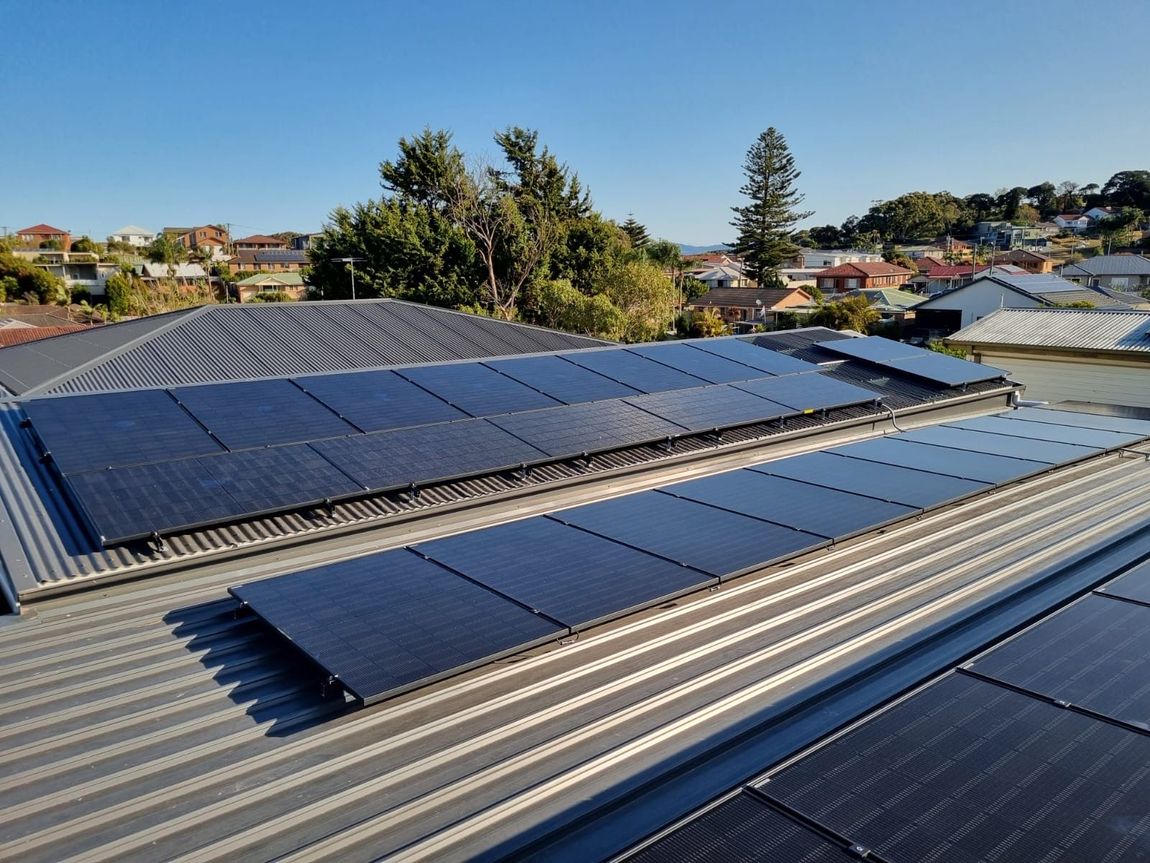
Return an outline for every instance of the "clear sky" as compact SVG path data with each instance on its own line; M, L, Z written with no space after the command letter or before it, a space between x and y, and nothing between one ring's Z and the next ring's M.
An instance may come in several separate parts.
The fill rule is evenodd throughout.
M99 238L127 223L151 227L230 221L236 234L319 229L332 207L379 195L377 163L394 155L397 139L428 126L450 129L464 151L493 155L492 132L512 124L538 129L543 142L581 175L603 214L622 221L630 211L656 236L699 245L730 239L729 207L737 202L743 155L758 133L772 124L787 136L815 224L834 223L905 191L946 189L960 195L1049 181L1103 182L1118 169L1150 169L1150 130L1145 63L1150 4L1144 0L1018 0L976 5L922 0L734 0L633 2L627 0L379 2L146 2L142 0L40 0L0 4L6 46L0 53L0 226L13 230L42 221Z

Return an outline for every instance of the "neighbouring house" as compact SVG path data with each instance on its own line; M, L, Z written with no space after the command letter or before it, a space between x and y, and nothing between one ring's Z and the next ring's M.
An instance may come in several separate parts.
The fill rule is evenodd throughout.
M698 272L692 273L694 278L704 283L711 290L717 289L736 288L742 289L754 287L755 283L745 275L739 267L731 264L722 266L718 266Z
M690 269L701 270L713 267L730 265L741 266L741 261L730 253L719 251L710 251L681 256L683 260L690 263Z
M241 249L230 260L230 265L233 271L242 272L246 271L263 272L297 272L311 265L307 252L291 249L273 249L261 250Z
M688 303L690 310L713 310L729 325L736 326L740 324L750 326L762 324L769 325L774 323L780 311L804 309L812 304L812 297L808 292L800 288L765 289L753 288L716 288Z
M176 242L190 251L207 247L216 250L224 251L229 243L229 234L225 228L215 225L203 225L191 228L171 227L164 227L163 233L174 238Z
M942 261L947 251L946 247L933 244L928 244L924 245L913 245L899 246L895 247L895 251L904 254L913 261L917 261L924 258L932 257Z
M315 231L315 233L296 234L291 243L291 248L301 251L308 251L313 247L315 240L322 234Z
M15 232L20 241L34 248L39 248L43 243L56 242L61 250L68 251L71 245L71 236L69 231L41 223Z
M848 263L822 270L815 274L817 287L825 293L844 293L858 289L898 287L906 283L914 274L911 270L879 260L875 262L864 262Z
M1026 269L1010 264L960 264L956 265L942 264L933 267L925 273L920 273L910 280L910 286L924 294L932 295L951 290L969 282L983 275L999 272L1009 275L1026 274Z
M920 275L928 273L932 268L948 266L947 262L943 258L930 255L926 255L921 257L915 258L913 260Z
M268 235L259 235L257 234L235 240L233 244L233 248L238 251L245 250L256 250L261 251L275 249L288 249L288 243L284 240L280 238Z
M880 318L885 321L896 321L901 325L906 321L913 320L915 316L914 308L926 301L924 296L895 288L878 288L876 289L861 289L830 297L827 299L836 300L852 296L861 296L880 314Z
M128 225L107 236L107 241L131 245L137 247L145 247L151 244L157 237L156 232L134 225Z
M1130 304L1114 298L1099 290L1083 287L1053 274L1009 274L997 267L992 275L988 273L952 290L934 295L916 307L915 334L927 338L947 336L1002 308L1038 308L1088 302L1099 309L1129 309Z
M1019 225L1006 221L984 221L978 223L976 230L976 239L981 243L1004 249L1045 247L1049 241L1049 232L1039 225Z
M64 324L48 326L37 326L13 320L0 321L0 349L12 346L41 340L64 334L91 329L93 325L79 324Z
M249 302L261 294L284 294L295 300L300 300L304 298L308 287L299 273L294 272L270 273L251 276L240 281L236 285L236 291L240 302Z
M1090 219L1084 214L1059 214L1054 217L1053 222L1060 229L1077 233L1085 232L1090 226Z
M1037 274L1049 273L1053 271L1054 263L1050 257L1035 252L1022 249L1011 249L1000 257L1002 263L1019 267L1027 272Z
M1008 370L1012 378L1026 385L1026 398L1047 401L1069 400L1150 407L1150 311L1071 309L1001 309L960 330L947 340L949 344L966 349L977 361Z
M1111 254L1085 259L1075 264L1063 266L1060 272L1062 277L1079 284L1104 287L1124 291L1140 292L1150 288L1150 258L1133 254Z
M1121 207L1106 207L1096 206L1085 211L1083 215L1095 223L1100 222L1104 220L1121 214Z
M200 263L181 263L170 265L159 263L145 262L134 268L137 275L145 281L150 281L174 279L177 284L189 284L210 278Z
M119 263L101 263L98 256L90 252L74 252L43 249L36 250L17 250L14 254L29 261L38 267L62 279L71 291L85 290L92 295L105 295L107 279L120 270Z
M884 261L881 254L852 249L802 249L788 262L793 269L812 269L817 270L831 267L835 267L848 263L876 263Z

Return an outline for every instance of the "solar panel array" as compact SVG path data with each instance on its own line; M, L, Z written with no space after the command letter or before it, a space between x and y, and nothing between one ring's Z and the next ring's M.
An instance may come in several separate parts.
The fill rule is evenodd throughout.
M1150 799L1150 566L1144 563L1066 607L1046 617L951 673L744 788L626 858L633 863L745 861L875 859L899 863L1001 860L1145 861L1150 840L1146 801ZM1083 416L1045 410L1018 424L1114 432L1082 425Z
M869 389L826 378L816 366L738 340L718 339L349 373L32 400L23 405L44 451L50 455L93 535L110 544L330 502L340 498L451 480L749 424L769 422L808 412L876 402L879 396ZM266 447L279 450L273 460L239 455Z
M1002 378L1007 374L1003 370L969 362L948 355L879 337L840 339L816 343L818 347L843 356L867 361L885 368L917 377L948 387Z
M1046 423L1045 412L1028 408L988 419L1004 433L943 426L944 438L929 444L911 432L778 460L411 546L360 559L351 570L356 589L347 590L338 564L235 588L232 592L342 682L360 701L371 702L515 649L506 638L491 639L480 630L472 638L456 637L449 655L436 649L428 662L403 664L404 673L359 673L364 666L392 667L394 654L421 656L424 631L467 632L472 608L462 599L405 608L404 626L394 632L387 627L394 614L388 588L396 565L403 584L413 556L436 564L470 594L477 584L515 609L543 618L554 632L576 631L900 520L1051 467L1150 437L1150 422L1126 421L1125 431ZM1010 455L986 455L984 437L1006 445L1058 446L1062 461L1038 461ZM323 641L313 650L312 638L340 639L343 596L358 597L347 625L356 633L354 649L340 650ZM348 472L376 469L359 452L338 461ZM533 442L543 448L557 431L547 424ZM308 599L281 601L277 588L282 583L287 594ZM350 446L356 438L322 442L326 446ZM1024 437L1034 428L1056 442ZM514 414L491 421L503 423L533 414ZM324 608L324 626L315 625L316 610ZM518 647L536 644L533 629ZM439 578L443 590L450 592L455 581ZM535 414L589 407L579 404ZM914 467L903 463L906 453L914 454ZM368 626L377 608L379 626ZM459 659L450 668L442 655Z

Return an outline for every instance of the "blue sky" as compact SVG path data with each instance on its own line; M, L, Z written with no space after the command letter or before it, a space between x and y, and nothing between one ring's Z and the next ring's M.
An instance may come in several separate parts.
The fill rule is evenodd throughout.
M449 129L466 152L493 155L492 132L512 124L538 129L544 142L583 177L602 213L622 221L630 211L655 235L693 244L729 240L729 207L738 202L742 158L757 134L773 124L789 139L814 224L836 223L902 191L947 189L959 195L1048 181L1102 182L1119 169L1150 168L1150 126L1141 35L1150 29L1150 3L1011 0L994 4L844 0L840 2L598 2L227 2L175 3L39 0L4 8L5 50L1 53L0 224L12 230L42 221L100 238L119 227L231 222L236 234L319 228L332 207L379 195L377 163L394 155L396 140L428 126Z

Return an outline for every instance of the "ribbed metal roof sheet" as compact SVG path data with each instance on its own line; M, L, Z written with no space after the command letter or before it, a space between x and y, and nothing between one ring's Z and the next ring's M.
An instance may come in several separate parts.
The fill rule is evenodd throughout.
M1094 351L1115 351L1135 353L1150 353L1150 312L1130 310L1055 309L1001 309L952 335L948 340L961 344L989 344L1042 347Z
M1150 275L1150 258L1139 255L1123 254L1103 255L1083 260L1075 264L1064 267L1062 271L1063 275L1076 277L1110 275Z

